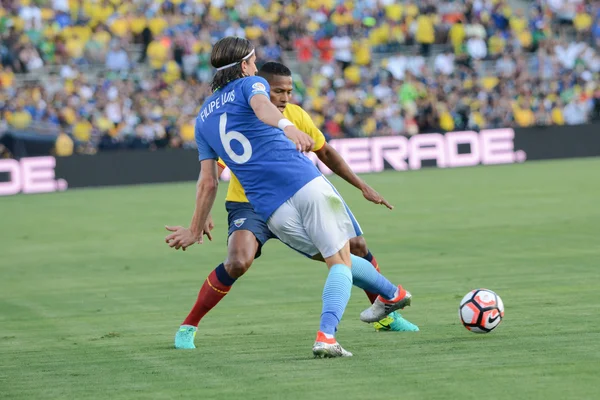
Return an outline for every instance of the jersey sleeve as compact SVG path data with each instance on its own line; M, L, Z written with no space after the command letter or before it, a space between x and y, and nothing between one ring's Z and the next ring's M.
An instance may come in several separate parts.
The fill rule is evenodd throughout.
M214 150L210 146L203 135L199 131L197 127L196 128L195 137L199 155L199 160L202 161L208 159L212 159L217 160L218 156Z
M224 161L220 158L218 158L217 163L220 167L224 169L227 168L227 167Z
M316 126L314 122L310 116L306 111L299 107L299 109L301 116L299 125L297 124L297 128L309 135L313 139L315 143L313 150L315 152L321 150L324 146L326 142L325 138L323 134Z
M250 77L244 78L244 81L241 86L242 93L249 106L251 98L257 95L265 95L269 98L270 87L268 83L264 78L257 76Z

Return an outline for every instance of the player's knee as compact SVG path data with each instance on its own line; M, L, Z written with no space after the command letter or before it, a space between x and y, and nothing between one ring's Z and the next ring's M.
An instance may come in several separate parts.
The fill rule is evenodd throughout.
M353 238L350 241L350 250L352 254L359 257L363 257L367 255L368 251L366 240L361 236Z
M227 272L232 278L236 279L240 277L245 274L252 264L254 256L247 252L237 252L230 255L226 261L224 266Z

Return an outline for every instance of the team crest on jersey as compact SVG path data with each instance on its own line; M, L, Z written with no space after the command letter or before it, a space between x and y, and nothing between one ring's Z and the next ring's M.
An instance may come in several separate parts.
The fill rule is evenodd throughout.
M266 88L264 84L260 82L257 82L252 85L253 92L266 92Z
M233 221L233 222L235 226L236 227L238 228L243 225L246 220L246 218L240 218Z

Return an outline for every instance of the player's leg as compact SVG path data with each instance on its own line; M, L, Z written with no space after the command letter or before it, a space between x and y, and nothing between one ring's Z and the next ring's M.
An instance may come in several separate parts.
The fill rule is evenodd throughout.
M324 259L329 271L322 294L322 311L320 321L319 330L313 348L313 354L317 357L321 357L352 356L352 354L341 347L335 338L335 334L338 326L341 320L351 295L352 281L350 245L347 241L346 244L335 254L328 256L325 252Z
M348 241L346 237L345 243L336 243L337 248L329 253L324 253L324 260L329 268L329 272L324 287L322 297L323 303L319 329L316 340L313 346L313 355L318 356L330 357L349 356L353 355L340 346L334 336L351 294L352 280L352 275L349 267L351 262ZM311 258L319 253L319 249L315 246L304 228L303 223L302 211L291 201L293 197L277 209L268 222L269 227L281 242L304 255ZM321 228L326 229L328 224L327 218Z
M225 270L231 278L235 280L245 274L252 264L257 254L260 250L261 246L254 233L249 230L235 230L228 239L228 253L227 258L224 263Z
M377 298L370 308L361 313L361 320L365 322L373 323L383 319L388 315L411 304L412 295L401 286L392 284L386 277L379 272L365 259L352 255L352 275L354 285L366 291L379 294Z
M365 239L361 236L357 236L357 237L350 239L350 252L354 255L365 259L371 263L375 269L379 270L377 264L372 262L374 259L367 247ZM376 299L378 295L367 291L364 291L372 304ZM369 256L369 258L366 257Z
M369 249L367 245L366 241L363 236L358 236L350 240L350 250L352 254L357 256L363 258L372 264L375 269L380 272L380 268L378 263L376 259Z
M412 295L400 286L394 285L374 268L367 260L356 256L351 256L352 262L352 275L354 285L368 291L379 295L371 307L360 315L363 322L377 322L389 314L410 304ZM342 232L347 235L347 240L362 235L362 231L356 219L337 191L329 181L323 177L319 183L321 192L325 195L326 200L322 207L320 220L328 218L332 226L324 230L320 227L323 223L309 224L315 228L311 232L308 225L304 226L323 255L327 257L327 244L324 248L322 244L332 243L323 236L331 236L331 232ZM337 223L337 228L332 224ZM326 206L330 207L327 211Z
M190 312L180 327L175 338L175 348L190 349L195 348L194 339L197 327L202 318L224 298L230 290L235 281L247 271L256 257L260 256L262 245L273 236L267 226L254 211L250 205L245 203L235 205L227 204L229 227L228 252L226 261L215 268L209 275L201 287L196 301Z
M381 331L393 331L402 332L419 330L418 326L403 318L401 314L395 311L373 324L376 330ZM350 250L352 254L366 260L379 272L380 272L377 262L375 258L368 249L366 241L363 236L357 236L357 237L350 239ZM364 290L372 305L374 303L378 296L377 294Z
M232 233L228 242L228 253L227 258L224 263L219 264L209 275L201 288L196 301L192 309L181 326L192 326L197 327L202 318L223 299L230 290L235 281L245 273L251 265L258 250L259 244L251 231L245 230L239 230Z
M203 317L225 297L231 288L236 279L231 277L226 271L223 263L221 263L208 275L200 289L196 301L188 315L181 325L175 337L175 347L179 349L195 349L194 340L198 325Z
M379 294L378 295L371 307L361 313L361 321L372 323L377 323L375 328L382 328L386 330L409 331L418 331L418 327L406 320L396 311L410 305L412 296L409 292L404 290L401 285L395 286L370 263L366 259L352 255L352 267L353 283L367 292ZM354 220L352 213L348 209L349 219Z

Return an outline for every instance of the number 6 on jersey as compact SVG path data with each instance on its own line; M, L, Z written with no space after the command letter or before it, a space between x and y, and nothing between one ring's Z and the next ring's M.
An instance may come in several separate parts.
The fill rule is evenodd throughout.
M220 139L225 151L232 161L238 164L246 163L252 157L252 147L249 141L242 133L235 131L226 132L227 117L227 113L223 113L220 118L219 129ZM238 141L243 146L243 153L238 156L232 148L230 143L234 140Z

